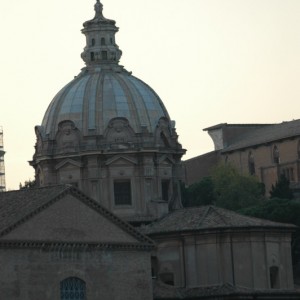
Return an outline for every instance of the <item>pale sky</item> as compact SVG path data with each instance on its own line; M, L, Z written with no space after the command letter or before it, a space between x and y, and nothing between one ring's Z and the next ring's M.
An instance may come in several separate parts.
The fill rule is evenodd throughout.
M275 123L300 118L299 102L300 98L300 0L125 0L102 0L105 18L115 19L120 30L116 37L116 41L123 53L120 64L151 86L163 100L171 117L175 121L180 142L188 150L184 160L213 150L213 144L207 133L201 129L220 123ZM27 162L33 158L35 140L34 125L40 125L48 105L57 92L77 75L84 64L80 57L85 44L85 39L81 32L83 22L94 17L93 6L96 0L53 0L49 1L33 0L19 0L7 1L1 0L0 9L1 46L0 51L1 80L0 97L1 104L0 123L4 131L6 178L7 190L17 189L20 182L34 178L34 172Z

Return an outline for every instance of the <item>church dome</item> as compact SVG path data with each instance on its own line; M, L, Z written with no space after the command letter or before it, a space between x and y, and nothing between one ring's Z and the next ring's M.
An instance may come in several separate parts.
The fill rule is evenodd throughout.
M150 133L154 133L156 127L161 118L165 118L169 119L168 113L159 97L152 88L125 70L117 71L99 68L83 70L75 79L68 84L54 97L47 110L42 123L44 134L50 138L54 138L58 128L59 123L65 120L69 120L73 122L76 127L84 137L91 134L103 135L110 121L115 118L125 118L135 133L140 133L146 130Z
M58 184L72 184L122 218L134 223L146 222L159 218L170 210L181 207L180 182L182 175L181 158L185 151L179 143L174 123L170 118L164 104L152 88L126 70L119 63L122 53L115 41L115 35L118 30L113 20L106 19L102 13L103 7L101 1L97 0L95 6L95 17L83 24L82 32L86 38L86 45L81 56L86 65L76 77L59 91L50 104L45 114L41 125L35 127L36 139L35 152L30 163L35 168L35 178L38 186L46 186Z
M78 76L63 88L54 98L50 104L46 112L41 125L39 131L43 139L47 139L54 140L60 127L61 122L68 121L75 129L79 131L82 137L89 136L104 136L111 121L115 119L122 118L126 121L132 133L137 134L144 132L154 134L159 122L162 118L171 125L168 113L158 95L146 84L126 71L123 66L119 65L119 60L122 54L115 40L115 35L119 28L115 26L115 21L107 19L103 15L103 6L101 2L97 0L95 7L95 16L92 20L86 21L83 25L82 33L86 36L86 45L81 56L86 65Z

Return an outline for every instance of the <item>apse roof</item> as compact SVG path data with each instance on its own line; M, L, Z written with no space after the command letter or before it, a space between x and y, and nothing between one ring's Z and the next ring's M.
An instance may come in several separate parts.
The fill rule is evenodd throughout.
M146 226L142 229L143 233L148 234L170 233L175 232L195 231L204 230L224 229L243 228L281 228L292 229L297 227L293 225L274 222L262 219L255 218L242 215L229 210L213 206L202 206L200 207L186 208L174 211L163 218L151 224Z

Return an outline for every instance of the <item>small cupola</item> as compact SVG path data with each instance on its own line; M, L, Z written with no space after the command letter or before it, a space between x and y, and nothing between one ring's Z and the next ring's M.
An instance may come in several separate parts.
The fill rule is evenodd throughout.
M87 66L104 65L118 64L119 61L122 54L122 52L116 44L115 41L115 35L118 31L118 27L116 27L114 20L106 19L103 15L103 4L98 0L97 1L94 7L95 9L95 16L92 20L86 21L83 25L82 33L86 35L86 46L81 56Z

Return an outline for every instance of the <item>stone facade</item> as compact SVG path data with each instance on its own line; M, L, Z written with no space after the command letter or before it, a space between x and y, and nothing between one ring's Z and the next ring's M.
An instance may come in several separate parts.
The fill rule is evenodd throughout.
M156 266L156 275L159 280L179 288L192 288L204 286L219 286L228 283L234 286L238 286L256 290L262 290L281 289L290 290L294 289L291 254L291 234L295 228L291 225L286 225L247 217L216 207L202 207L180 210L170 214L163 219L146 227L144 231L157 243L156 257L152 259Z
M0 226L0 262L1 266L0 285L0 299L28 300L47 299L70 299L64 297L61 285L64 280L75 279L85 283L85 298L81 297L72 299L126 299L130 300L153 299L152 292L150 252L154 246L152 242L92 200L73 188L67 187L53 187L46 189L16 192L8 192L0 195L0 204L7 207L1 209L1 216L14 210L14 214L2 219ZM15 207L23 207L22 212Z
M158 276L162 281L167 280L174 280L174 286L192 288L202 286L211 286L229 283L235 286L240 286L259 290L263 289L265 290L273 288L282 289L294 289L291 256L291 237L283 233L269 232L254 232L250 230L246 232L233 231L229 233L224 231L216 232L200 232L192 234L177 235L151 236L157 242L157 260L159 261ZM274 281L271 282L271 275L274 271Z
M86 299L95 300L101 299L108 300L123 300L142 299L153 300L149 255L141 252L131 251L89 250L77 247L73 250L67 246L49 246L48 249L41 245L35 248L31 246L25 247L24 246L18 247L11 244L6 246L0 244L0 261L1 265L0 288L0 295L1 299L11 299L18 300L61 299L61 289L60 285L63 280L70 278L77 278L83 281L86 286Z

